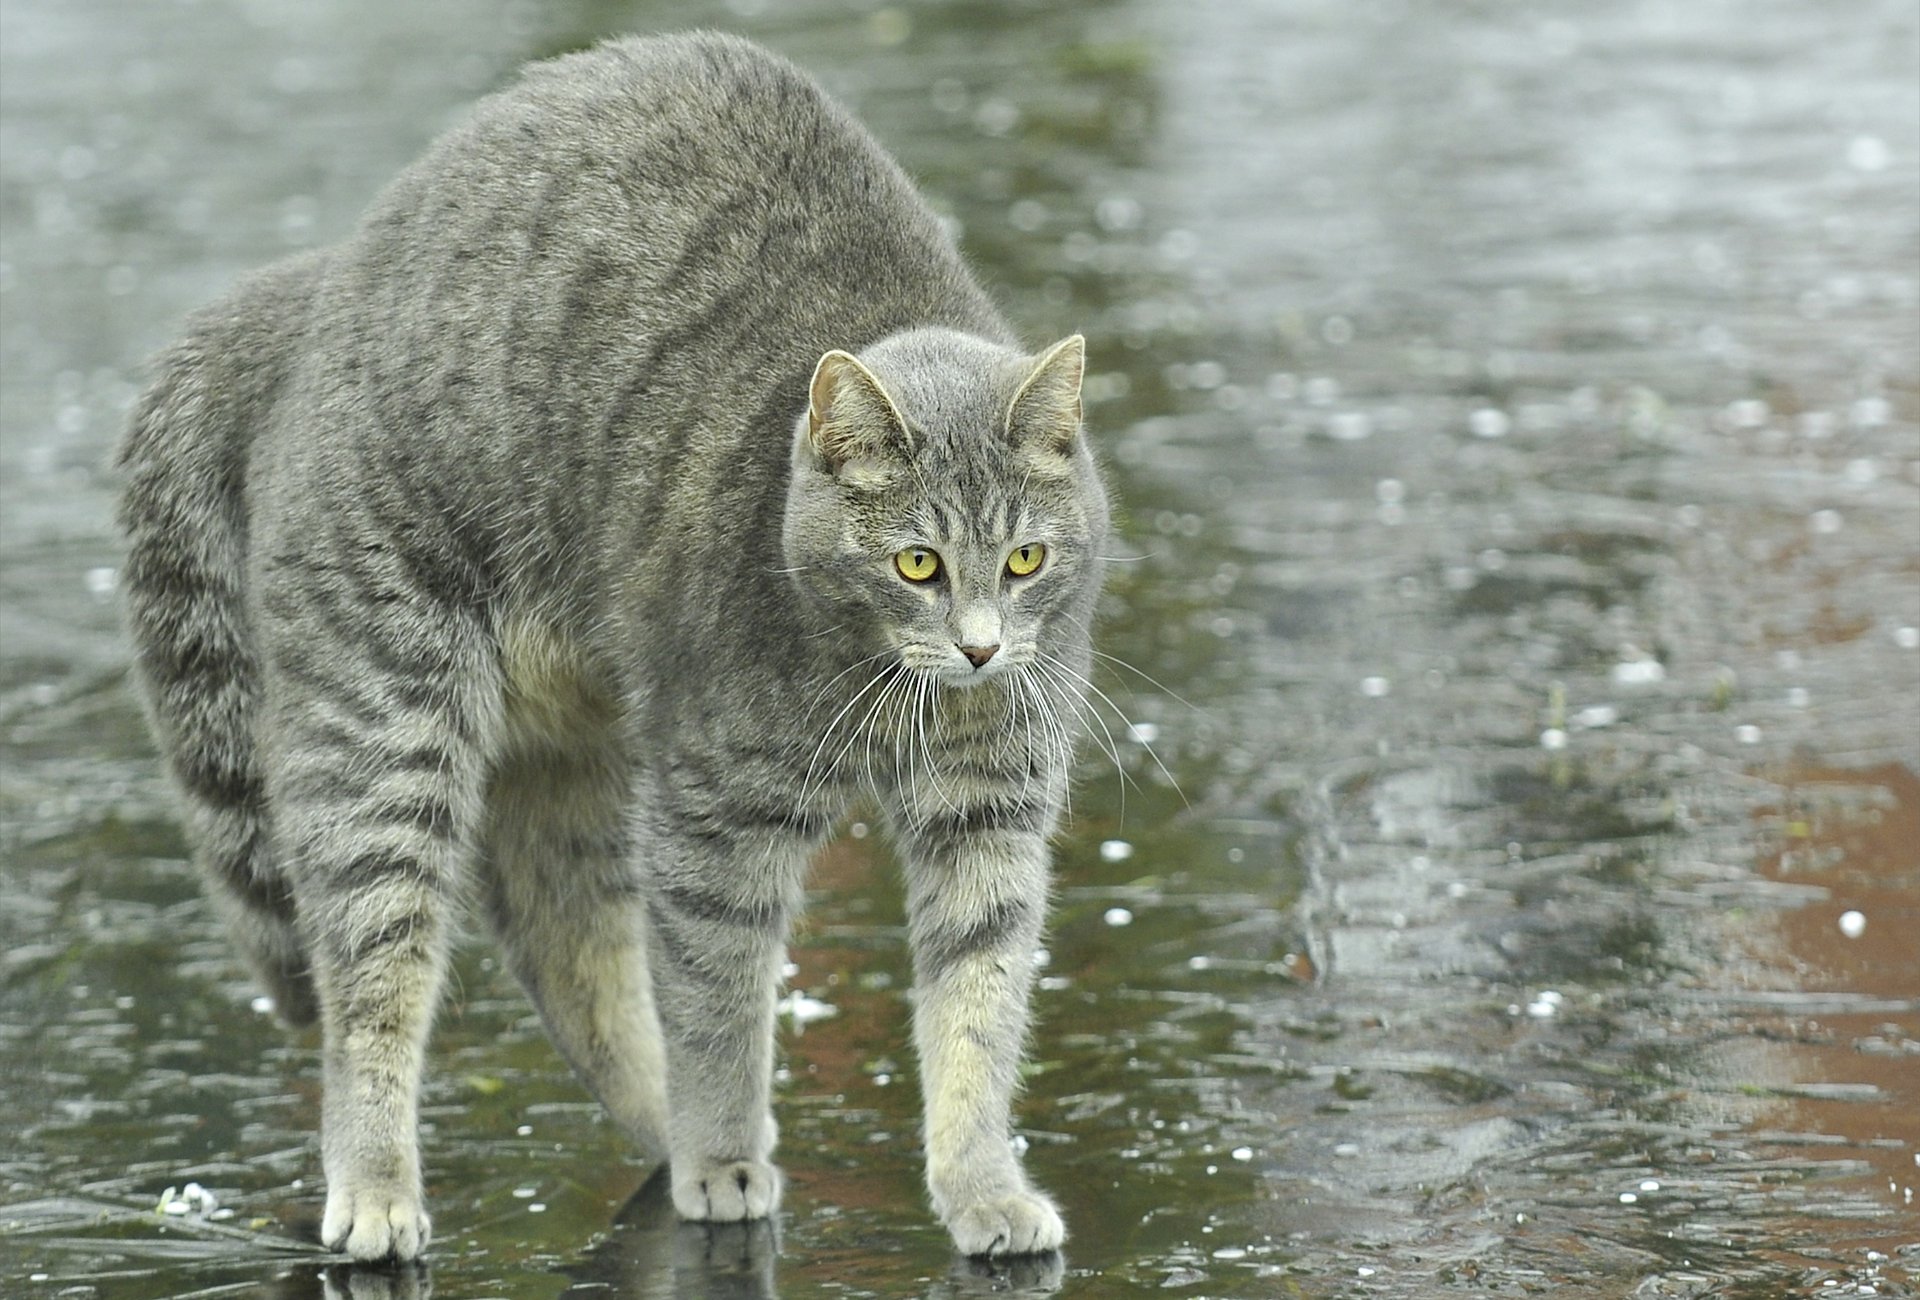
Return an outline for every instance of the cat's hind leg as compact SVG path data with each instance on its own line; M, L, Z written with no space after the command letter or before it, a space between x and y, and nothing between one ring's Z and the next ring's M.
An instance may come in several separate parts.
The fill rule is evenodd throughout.
M577 731L565 745L547 737L527 737L513 719L518 711L510 692L508 714L514 747L498 762L489 785L487 824L479 858L485 907L517 977L542 1016L551 1040L629 1139L651 1158L667 1155L665 1065L645 946L645 913L631 863L627 825L629 786L627 766L611 735Z
M424 1049L445 972L451 915L478 827L487 746L497 730L499 672L490 636L462 607L411 586L397 571L368 571L392 552L368 550L357 564L291 554L274 557L261 603L266 687L262 736L276 841L291 865L299 919L311 957L324 1032L322 1144L327 1190L321 1241L360 1260L417 1258L430 1238L417 1143L417 1108Z

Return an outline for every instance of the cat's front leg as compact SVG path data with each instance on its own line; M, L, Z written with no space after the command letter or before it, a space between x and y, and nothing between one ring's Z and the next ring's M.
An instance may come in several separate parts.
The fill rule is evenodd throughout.
M699 799L700 808L668 807L644 850L651 957L656 1002L666 1048L669 1104L668 1139L673 1203L682 1218L703 1221L735 1221L767 1217L778 1205L782 1177L770 1160L777 1134L770 1110L774 1015L790 922L799 905L805 864L819 837L789 834L777 828L778 815L754 816L751 800Z
M1017 825L996 827L991 809L976 815L948 814L897 829L906 856L910 933L916 971L914 1030L923 1080L927 1177L934 1208L963 1254L1014 1255L1056 1250L1065 1237L1064 1225L1051 1200L1029 1182L1011 1146L1010 1111L1027 1027L1033 958L1041 937L1048 889L1049 857L1042 831Z

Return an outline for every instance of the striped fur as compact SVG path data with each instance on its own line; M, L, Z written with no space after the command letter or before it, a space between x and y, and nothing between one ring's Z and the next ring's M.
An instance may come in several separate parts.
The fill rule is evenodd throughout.
M891 821L908 880L934 1207L968 1253L1048 1250L1062 1239L1059 1215L1023 1175L1007 1141L1033 952L1045 918L1049 837L1064 801L1108 518L1103 488L1079 432L1080 340L1024 354L898 168L801 74L744 41L700 36L620 42L533 67L401 175L342 245L261 272L193 321L139 405L122 450L131 621L149 713L186 803L198 856L247 957L289 1021L320 1020L324 1041L325 1242L358 1258L415 1257L429 1240L415 1135L417 1083L458 911L486 916L556 1044L636 1145L671 1159L673 1203L688 1218L734 1220L770 1214L780 1194L769 1100L775 995L808 860L856 798L875 799ZM939 552L939 580L908 583L892 557L910 545ZM1008 553L1044 545L1041 568L1014 578Z

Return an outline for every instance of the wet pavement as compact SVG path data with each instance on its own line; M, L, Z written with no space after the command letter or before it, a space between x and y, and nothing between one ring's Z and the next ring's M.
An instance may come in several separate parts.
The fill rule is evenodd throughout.
M9 1295L649 1295L1738 1296L1912 1295L1920 1241L1920 217L1920 19L1909 2L1619 3L1571 8L1294 3L576 4L7 0L0 38L0 1130L0 1289ZM990 1269L956 1260L921 1202L900 895L883 846L859 827L821 860L795 969L778 1104L791 1191L777 1226L683 1228L558 1059L484 945L464 950L433 1052L424 1141L438 1236L428 1271L352 1274L318 1251L317 1050L262 1016L197 890L125 677L105 458L150 351L244 268L343 233L375 189L470 99L533 58L610 33L707 23L750 33L821 73L918 175L1030 338L1088 333L1090 421L1127 507L1127 544L1103 621L1107 692L1074 801L1021 1126L1032 1169L1061 1196L1072 1234L1064 1259Z

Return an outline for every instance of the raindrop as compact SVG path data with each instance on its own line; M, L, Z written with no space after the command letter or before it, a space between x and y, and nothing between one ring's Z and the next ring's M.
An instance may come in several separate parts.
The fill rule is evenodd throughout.
M1363 679L1360 684L1360 690L1363 695L1372 698L1380 698L1389 694L1391 687L1389 680L1381 676L1370 676Z
M1891 416L1891 405L1886 399L1878 397L1869 397L1856 400L1850 408L1849 415L1851 423L1857 427L1869 428L1884 425Z
M1345 1158L1357 1157L1361 1152L1357 1143L1340 1143L1333 1148L1333 1153L1336 1157Z
M849 828L850 835L856 839L865 839L869 833L869 828L867 824L861 821L855 821Z
M1396 479L1389 478L1378 481L1375 488L1376 498L1383 505L1397 504L1403 501L1405 496L1404 484Z
M270 997L264 995L254 996L249 1005L252 1011L258 1014L271 1014L275 1008L274 1000Z
M1245 1258L1248 1252L1244 1248L1238 1247L1222 1247L1212 1252L1212 1257L1225 1261L1237 1261Z
M539 1202L534 1202L528 1205L529 1213L543 1213L547 1208L546 1204Z
M1234 1160L1244 1162L1251 1161L1254 1153L1250 1147L1242 1146L1233 1149L1230 1154Z
M1565 730L1558 728L1549 728L1541 732L1540 743L1543 748L1550 750L1560 750L1566 747L1568 740L1568 735Z
M1664 667L1657 659L1639 658L1615 664L1610 673L1614 683L1620 685L1640 685L1657 683L1665 680L1666 674Z
M955 78L942 78L934 83L931 89L931 97L934 105L940 112L950 115L957 115L965 111L968 96L965 85Z
M97 567L88 569L85 575L85 584L89 592L96 597L103 598L112 594L117 584L117 571L111 567Z
M1047 222L1048 212L1045 204L1030 198L1023 198L1013 203L1008 210L1008 219L1015 228L1030 233L1038 230Z
M1815 532L1822 534L1834 534L1841 530L1843 520L1839 512L1831 509L1815 511L1811 517L1811 524Z
M975 111L974 120L977 127L985 134L996 137L1008 135L1017 125L1021 117L1018 108L1010 102L996 98L983 101Z
M521 1125L516 1127L516 1135L522 1137L532 1136L533 1130L530 1125Z
M1850 166L1862 172L1879 172L1886 168L1890 160L1890 152L1887 145L1878 137L1870 135L1855 136L1847 148L1847 159Z
M1751 745L1759 743L1762 737L1761 729L1757 726L1752 724L1743 724L1735 728L1735 736L1739 743Z
M1920 627L1908 625L1895 629L1894 638L1896 645L1904 649L1913 649L1920 648Z
M1130 842L1118 839L1110 839L1102 842L1099 848L1100 857L1103 861L1114 863L1125 861L1133 855L1134 847Z
M1142 216L1142 205L1136 200L1127 196L1115 196L1101 200L1096 207L1095 214L1096 222L1104 229L1110 231L1120 231L1134 228L1139 224Z
M1596 705L1585 707L1576 712L1571 720L1574 727L1582 729L1604 728L1617 722L1620 715L1617 707L1610 705Z
M96 167L97 159L94 151L83 145L74 144L63 149L58 159L58 170L62 179L69 182L80 181L92 174Z
M1327 436L1336 441L1348 442L1364 440L1372 434L1372 420L1365 412L1338 412L1329 416L1326 425Z
M1791 708L1801 709L1808 708L1810 701L1810 693L1806 688L1797 686L1788 689L1786 693L1786 702Z
M1157 724L1150 722L1137 722L1128 724L1127 732L1128 738L1133 741L1144 745L1151 744L1159 738L1160 732Z
M1322 324L1320 332L1323 339L1329 344L1335 346L1343 346L1353 340L1356 331L1350 320L1343 316L1336 315L1326 319Z
M1311 405L1322 406L1330 405L1339 399L1340 387L1337 381L1328 377L1312 377L1305 383L1304 394L1306 399Z
M1114 907L1107 910L1103 915L1104 922L1110 927L1119 928L1130 925L1134 919L1133 914L1129 909L1122 907Z
M1863 934L1866 927L1866 919L1863 913L1856 910L1850 910L1843 913L1839 919L1839 928L1844 936L1851 939L1858 938Z
M1661 1184L1656 1179L1645 1179L1639 1185L1639 1190L1643 1192L1654 1192L1660 1190Z
M537 1188L532 1186L517 1186L512 1191L512 1196L518 1199L530 1199L537 1195Z
M1623 1192L1619 1194L1619 1203L1631 1205L1637 1202L1638 1198L1636 1194L1632 1192Z
M1471 413L1468 419L1469 430L1474 436L1486 439L1493 439L1503 437L1510 431L1511 421L1505 413L1495 408L1480 408Z

